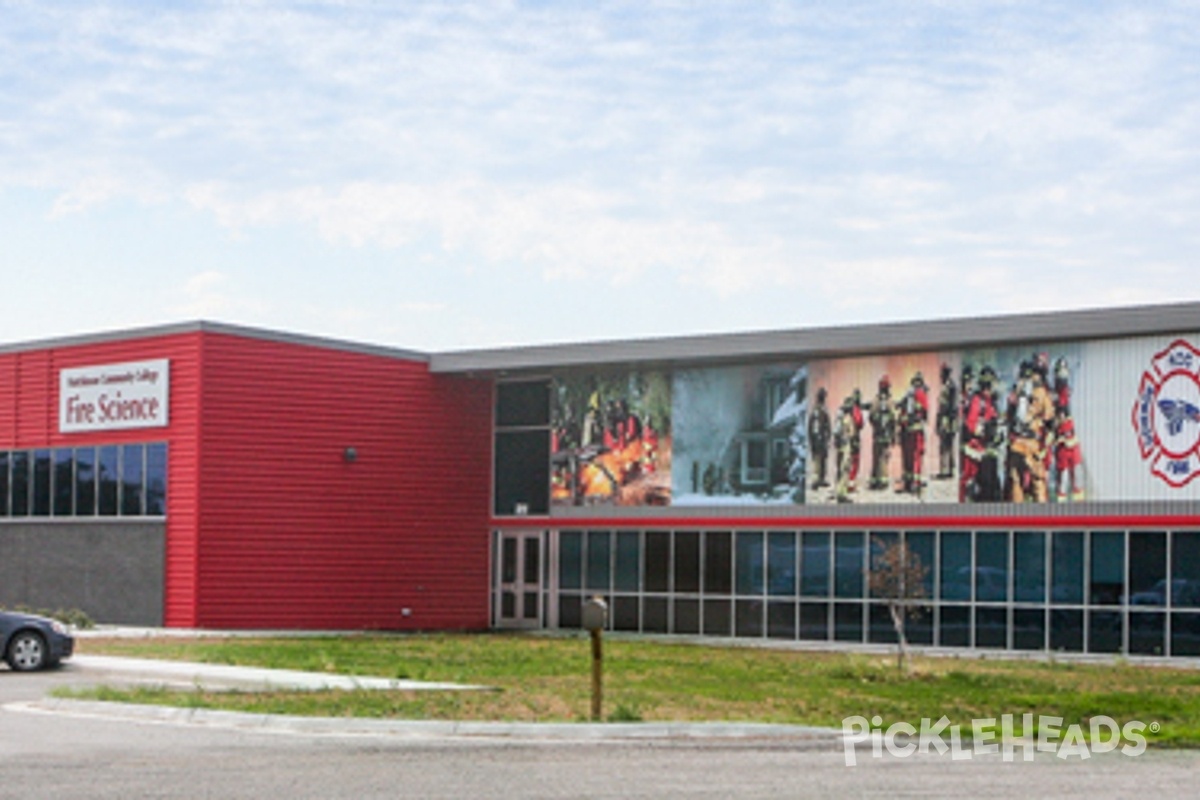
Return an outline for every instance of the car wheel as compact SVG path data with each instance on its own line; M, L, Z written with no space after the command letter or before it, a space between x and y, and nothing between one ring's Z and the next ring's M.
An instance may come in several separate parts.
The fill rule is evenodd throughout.
M6 661L14 671L36 671L47 665L47 649L45 641L41 635L32 631L23 631L16 634L10 642L6 655Z

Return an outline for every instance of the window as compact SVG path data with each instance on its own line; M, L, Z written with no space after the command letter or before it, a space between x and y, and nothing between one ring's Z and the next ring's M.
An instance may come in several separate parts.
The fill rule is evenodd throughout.
M50 515L51 505L51 456L49 450L38 450L34 452L33 469L33 505L32 512L34 516L44 517Z
M121 486L121 514L127 516L135 516L143 514L145 509L144 462L144 452L145 448L141 445L125 445L122 450L121 467L122 471Z
M617 533L615 558L614 587L615 591L638 591L640 582L640 570L639 557L640 547L639 540L640 536L637 532L623 531Z
M0 516L28 517L161 516L166 514L167 445L157 444L106 445L74 448L48 448L31 451L0 451Z
M971 598L971 534L966 532L942 532L941 537L941 559L940 596L941 600L965 601Z
M1200 532L1174 532L1172 536L1171 556L1172 578L1171 602L1175 607L1194 608L1200 607ZM1188 614L1187 620L1196 619ZM1172 653L1176 653L1173 645Z
M773 596L796 596L796 538L793 532L773 532L768 534L768 566L767 583L768 593Z
M1036 532L1016 532L1014 536L1014 601L1019 602L1045 602L1046 592L1046 571L1045 534Z
M565 531L560 534L559 541L559 586L565 590L579 590L582 585L582 533L578 531Z
M546 429L533 431L497 432L495 442L495 514L500 515L543 514L548 513L549 469L549 433Z
M114 516L118 514L119 482L120 477L119 454L119 448L115 446L98 447L97 473L98 485L98 512L100 516Z
M55 451L53 471L53 516L71 516L74 512L74 462L73 451L69 448L62 448Z
M864 534L860 532L837 532L835 540L836 545L835 560L835 595L840 598L861 598L863 594L865 561ZM859 623L861 628L861 617Z
M500 383L496 388L496 429L494 443L494 512L498 515L546 514L549 510L551 441L550 430L550 392L548 380Z
M611 549L610 534L606 531L589 531L587 535L587 556L586 589L591 590L605 592L609 590Z
M162 516L166 515L167 467L167 449L165 444L153 444L146 447L146 505L145 514L151 516Z
M737 535L737 553L736 592L740 595L761 595L764 591L764 564L763 533L742 533Z
M705 534L704 569L704 590L706 594L727 595L731 593L732 585L732 535L727 532L710 532Z
M499 383L497 387L496 424L499 428L548 426L550 419L550 399L549 382L542 380L537 381Z
M768 445L765 438L755 437L741 440L740 480L743 485L759 485L767 483L769 475L768 468Z
M1167 604L1168 585L1166 571L1166 534L1159 532L1131 532L1129 542L1129 604L1135 606L1155 606L1162 607Z
M96 495L95 448L76 448L75 453L76 472L75 491L75 502L76 514L80 516L93 516L96 512Z
M1083 533L1060 533L1056 532L1053 536L1052 563L1052 589L1051 602L1060 603L1078 604L1083 602ZM1082 628L1082 622L1077 626L1072 622L1068 627L1073 631L1076 627ZM1060 631L1067 630L1065 621L1058 626ZM1052 621L1052 641L1055 627Z
M0 452L0 516L8 516L10 512L9 498L10 478L9 468L10 460L8 452Z
M677 532L674 537L674 592L679 593L698 593L700 589L700 560L699 545L700 535L696 532Z
M11 508L13 517L24 517L29 515L30 463L28 452L21 451L11 453L12 466L11 489Z
M976 600L982 602L1002 602L1008 600L1008 534L995 532L978 532L976 538L976 567L975 578Z
M810 597L828 597L830 593L830 533L806 531L802 533L802 557L801 594Z
M1101 605L1118 605L1124 602L1124 577L1125 573L1124 542L1125 536L1124 532L1092 532L1091 537L1091 603Z

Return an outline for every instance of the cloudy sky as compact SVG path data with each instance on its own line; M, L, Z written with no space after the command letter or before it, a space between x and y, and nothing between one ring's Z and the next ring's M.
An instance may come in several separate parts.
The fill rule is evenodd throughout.
M1200 2L625 2L298 2L58 3L0 0L0 343L198 318L430 350L1200 300Z

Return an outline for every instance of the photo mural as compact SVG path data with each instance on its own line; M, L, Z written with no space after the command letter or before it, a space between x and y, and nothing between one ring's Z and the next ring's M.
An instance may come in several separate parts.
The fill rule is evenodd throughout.
M551 433L551 504L561 506L609 505L626 506L658 506L670 504L672 444L671 386L669 377L663 372L616 371L603 373L579 373L556 377L552 384Z
M1200 405L1200 335L1041 344L894 354L759 365L704 367L666 371L570 372L553 381L552 500L556 506L761 506L766 505L1059 503L1200 498Z
M917 353L816 361L809 365L810 386L814 396L809 424L811 452L808 503L879 503L956 502L954 443L958 427L958 354Z
M672 503L678 505L798 504L804 502L806 458L806 369L796 365L729 367L675 371L673 378L673 442Z

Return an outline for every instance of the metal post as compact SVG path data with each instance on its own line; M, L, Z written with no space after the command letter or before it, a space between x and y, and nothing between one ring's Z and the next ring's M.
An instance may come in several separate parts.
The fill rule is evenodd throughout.
M602 720L603 681L602 676L603 671L602 630L593 628L590 632L592 656L592 682L591 715L592 721L597 722Z

